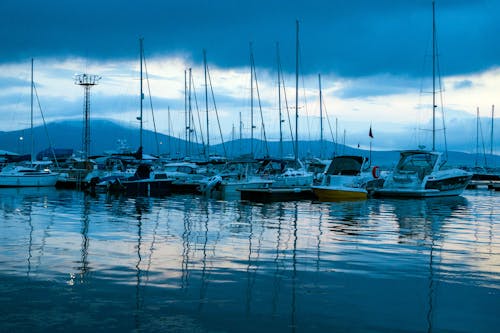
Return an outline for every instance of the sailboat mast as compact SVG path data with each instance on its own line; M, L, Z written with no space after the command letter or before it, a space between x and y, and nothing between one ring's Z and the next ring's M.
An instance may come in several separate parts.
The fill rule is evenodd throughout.
M335 149L334 156L338 155L337 154L338 144L338 119L336 116L335 121Z
M433 121L432 136L432 151L435 151L435 122L436 100L436 77L435 79L436 73L436 37L435 14L435 1L432 1L432 83L433 87L432 92L432 117Z
M172 154L171 137L171 120L170 107L169 105L167 109L168 125L168 156L171 156Z
M189 68L189 74L188 101L188 119L187 123L188 139L188 154L191 155L192 145L192 126L193 128L192 119L192 88L193 84L192 73L192 68Z
M323 106L322 97L322 93L321 78L321 74L318 74L319 88L319 92L320 112L320 151L319 155L320 159L322 158L323 150L323 113L322 104Z
M240 154L242 151L242 133L242 129L243 125L242 120L242 115L240 110L239 115L239 148Z
M475 164L476 168L478 166L479 154L479 107L477 107L476 118L476 159Z
M280 66L281 68L280 62L279 43L276 43L277 58L278 80L278 98L279 120L279 136L280 140L279 145L279 158L283 158L283 140L282 125L283 121L282 117L281 98L281 79Z
M144 97L143 88L143 38L139 38L140 44L140 114L139 118L140 122L140 148L144 147L143 146L143 101Z
M296 111L295 118L295 160L298 160L299 156L298 145L298 88L299 66L299 22L300 21L296 20L296 72L295 93L295 113Z
M490 149L490 155L493 155L493 142L494 134L493 136L494 126L494 105L492 105L491 118L491 127L490 140L491 144Z
M31 95L30 104L30 115L31 113L30 120L30 124L31 144L31 162L35 161L34 154L34 143L33 122L33 107L34 99L33 101L34 95L34 60L32 57L31 62L31 92L30 97Z
M188 154L188 119L188 97L187 78L187 70L184 70L184 86L185 112L184 111L185 121L184 135L185 141L185 155L187 158Z
M250 49L250 72L251 76L250 77L251 82L250 89L250 100L251 122L251 153L252 159L254 156L254 127L255 129L254 122L254 108L253 101L254 103L253 91L253 87L254 77L253 79L254 72L253 65L254 67L253 51L253 47L251 41L249 45Z
M204 71L205 91L205 96L206 116L206 120L207 138L206 157L209 158L210 146L210 141L209 124L209 120L208 99L208 93L207 72L207 68L206 51L207 50L203 49L203 53Z

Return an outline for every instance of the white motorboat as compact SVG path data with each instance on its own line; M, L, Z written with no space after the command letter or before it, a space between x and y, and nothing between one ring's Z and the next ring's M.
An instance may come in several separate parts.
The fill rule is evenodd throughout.
M410 150L402 151L400 157L399 161L392 174L388 176L384 183L382 188L375 189L374 194L378 196L417 197L452 196L455 195L460 195L466 187L472 177L472 173L459 169L448 169L444 168L445 161L442 158L442 153L435 151L436 116L436 62L437 56L435 20L435 5L432 1L433 26L432 47L432 125L432 148L430 151L422 150Z
M320 201L331 201L354 200L366 199L368 195L367 184L371 181L376 180L379 176L378 167L370 168L368 158L360 156L336 156L331 162L323 177L320 185L312 186L313 191Z
M399 161L392 173L388 175L384 182L383 187L374 191L374 196L407 197L423 197L446 196L460 195L466 187L472 177L472 173L459 169L448 169L442 168L443 165L440 152L420 150L408 150L401 152Z

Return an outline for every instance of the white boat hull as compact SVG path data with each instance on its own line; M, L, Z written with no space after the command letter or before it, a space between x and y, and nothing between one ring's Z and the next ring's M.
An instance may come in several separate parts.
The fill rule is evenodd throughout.
M53 173L48 174L28 175L17 176L15 175L0 175L0 187L46 187L55 186L59 176L59 174Z
M408 189L391 189L387 188L385 189L379 189L375 191L375 195L381 197L394 197L409 198L413 197L418 198L430 197L451 196L458 196L463 192L463 188L445 191L443 191L432 189L416 189L412 190Z
M218 187L219 191L218 195L220 199L227 200L241 200L241 189L262 189L269 188L273 181L263 180L258 179L253 181L240 181L228 182L224 181L220 183Z

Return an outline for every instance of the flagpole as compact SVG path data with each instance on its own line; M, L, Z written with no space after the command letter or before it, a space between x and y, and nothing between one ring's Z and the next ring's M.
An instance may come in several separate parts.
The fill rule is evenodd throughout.
M369 157L369 163L371 164L369 164L371 167L372 159L372 143L373 137L372 128L372 124L370 124L369 134L370 140Z
M371 167L372 157L372 141L370 138L370 143L369 158L370 164L369 164Z

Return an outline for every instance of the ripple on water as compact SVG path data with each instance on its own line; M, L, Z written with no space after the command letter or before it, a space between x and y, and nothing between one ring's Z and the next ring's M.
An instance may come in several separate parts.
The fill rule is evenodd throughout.
M463 197L416 200L371 199L357 202L323 203L307 201L265 204L217 201L189 195L159 198L90 197L80 192L49 189L23 190L0 190L0 301L8 311L1 315L0 329L23 327L23 322L39 325L38 319L62 308L74 308L73 327L106 327L127 330L150 327L176 327L184 322L207 331L214 330L244 331L251 327L258 330L287 330L292 327L304 331L335 331L349 328L353 330L404 331L442 330L489 331L500 323L490 310L500 308L498 297L500 269L499 196L492 191L467 191ZM47 329L62 328L63 319L45 324ZM456 315L454 303L460 303L462 316ZM105 308L108 319L103 321L102 312Z

